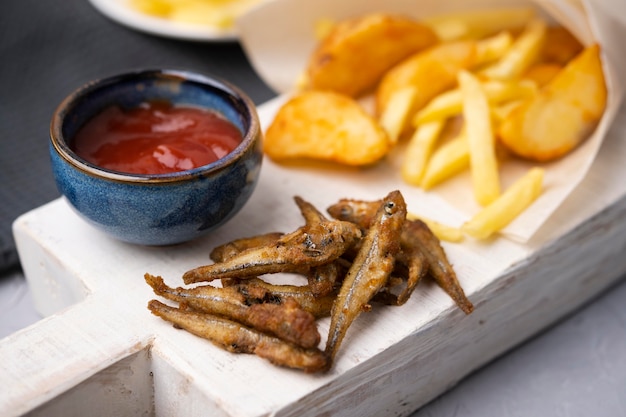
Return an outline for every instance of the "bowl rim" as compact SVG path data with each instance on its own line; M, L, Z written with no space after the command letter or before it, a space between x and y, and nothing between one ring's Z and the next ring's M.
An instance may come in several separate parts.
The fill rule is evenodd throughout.
M89 175L118 182L133 183L167 183L185 181L197 177L203 177L213 172L221 170L235 163L249 148L254 146L261 133L260 121L254 103L249 96L238 87L220 77L184 69L138 69L100 78L86 83L79 87L62 100L55 110L51 119L49 135L51 145L59 156L75 168ZM76 102L93 92L121 81L157 77L174 80L189 81L206 85L211 88L223 91L234 99L243 103L248 112L246 116L250 122L248 128L244 133L240 144L231 152L214 162L189 170L163 174L135 174L112 170L98 166L85 160L79 156L71 149L66 141L62 132L64 118Z

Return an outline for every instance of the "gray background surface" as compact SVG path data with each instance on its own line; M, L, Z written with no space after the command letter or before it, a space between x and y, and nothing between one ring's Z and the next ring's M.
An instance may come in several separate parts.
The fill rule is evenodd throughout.
M66 0L55 2L36 0L6 0L0 6L0 339L41 319L34 310L27 285L20 269L10 230L11 224L17 216L59 196L50 176L47 152L48 124L55 106L70 92L87 81L135 68L162 67L185 68L224 77L246 91L258 105L275 96L253 71L238 43L208 43L186 42L145 35L120 26L99 14L86 0ZM626 277L615 286L569 317L463 380L459 385L413 414L413 417L444 416L626 416Z

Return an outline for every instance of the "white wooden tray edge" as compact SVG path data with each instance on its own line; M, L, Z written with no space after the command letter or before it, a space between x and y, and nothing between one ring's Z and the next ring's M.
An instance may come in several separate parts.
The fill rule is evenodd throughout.
M298 375L260 363L259 359L211 351L213 364L197 363L185 357L207 349L199 341L174 330L164 323L154 324L162 336L155 338L140 325L147 322L145 305L132 296L150 297L150 292L142 282L128 282L120 273L135 277L145 272L146 264L132 265L133 248L116 249L114 243L96 234L72 214L63 200L56 200L17 219L14 228L18 250L38 308L49 317L0 341L0 357L12 358L0 364L0 385L11 388L0 396L0 415L61 415L82 399L85 412L96 404L118 403L118 407L107 407L100 415L115 415L139 408L149 415L201 415L209 411L218 416L300 415L376 415L383 412L406 415L447 389L474 370L554 322L615 282L626 270L626 191L621 180L626 170L623 164L626 146L623 141L626 119L622 111L591 173L559 211L551 229L536 249L513 248L516 252L529 254L479 285L472 281L469 294L478 309L466 318L449 303L442 303L435 291L427 288L404 310L391 308L365 318L366 323L347 345L345 357L354 354L350 345L362 341L372 344L359 347L367 352L353 361L343 360L331 375L320 377ZM385 323L401 327L404 311L418 314L418 324L395 333L384 331L380 337L404 335L391 343L377 342L377 335L370 333L385 328ZM199 248L191 246L167 254L180 269L197 262ZM127 307L123 312L113 308L104 315L93 314L93 305L114 300ZM258 387L241 387L241 393L231 393L243 377L259 378ZM76 259L89 257L91 248L111 255L80 263ZM124 376L122 371L137 368L133 376ZM128 272L119 262L132 262ZM274 392L276 387L290 387L281 393ZM123 326L124 321L133 321L135 325ZM221 376L224 386L214 383Z

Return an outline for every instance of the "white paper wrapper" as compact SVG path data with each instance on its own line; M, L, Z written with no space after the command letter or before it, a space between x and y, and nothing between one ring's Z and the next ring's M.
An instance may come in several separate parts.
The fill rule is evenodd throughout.
M239 20L238 25L242 45L256 71L269 86L285 96L292 91L317 42L314 36L315 23L321 18L341 19L370 12L381 11L400 13L418 18L464 10L515 7L532 5L543 15L562 24L586 45L596 42L602 46L604 70L609 93L606 111L594 134L580 146L564 158L542 166L546 168L543 193L528 209L502 231L502 235L518 242L527 242L549 218L585 176L594 160L621 101L623 91L617 75L626 73L626 63L619 50L626 34L625 25L612 20L611 0L600 2L569 0L466 0L462 2L450 0L384 0L364 2L357 0L274 0L248 13ZM371 180L376 179L376 186L371 182L374 189L402 189L404 194L410 193L417 204L409 208L417 214L434 217L448 224L459 226L481 209L473 196L468 174L458 176L427 192L415 187L407 187L399 176L400 158L397 152L382 163L390 166L364 175ZM501 164L501 185L504 190L531 167L538 164L512 159ZM443 211L437 199L441 199L447 207ZM344 196L359 198L346 190ZM437 208L429 210L428 205L433 202ZM441 212L451 213L442 219ZM385 180L378 178L382 170Z

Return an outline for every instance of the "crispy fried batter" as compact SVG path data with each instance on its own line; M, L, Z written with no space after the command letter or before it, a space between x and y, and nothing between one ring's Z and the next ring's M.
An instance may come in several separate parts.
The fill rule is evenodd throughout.
M149 301L148 307L152 313L195 335L209 340L215 344L231 352L238 353L252 353L264 358L277 365L304 370L309 373L321 371L327 367L328 360L325 354L317 348L303 348L255 330L236 322L210 314L181 309L168 306L156 300Z
M313 295L317 298L336 293L337 287L343 279L349 267L345 266L340 258L326 264L314 267L305 273L308 283L308 285Z
M264 328L270 329L273 334L282 339L303 347L308 348L317 347L320 342L320 335L313 315L301 308L297 301L292 298L285 298L282 303L278 304L267 303L257 304L250 306L248 317L248 324L254 328L260 330Z
M283 285L272 284L257 278L244 281L239 285L249 291L255 292L263 291L266 297L281 300L288 298L292 298L297 301L301 308L309 312L317 318L329 316L336 294L331 294L321 297L316 297L312 292L309 286Z

